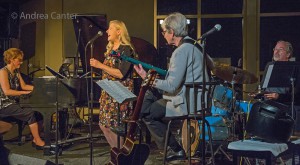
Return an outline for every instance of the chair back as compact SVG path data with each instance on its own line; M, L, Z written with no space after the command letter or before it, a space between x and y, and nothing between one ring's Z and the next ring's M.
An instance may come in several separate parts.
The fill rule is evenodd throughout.
M203 89L203 83L201 82L198 82L194 83L185 83L186 91L187 107L188 111L188 115L201 114L203 109L210 112L211 102L211 89L212 83L208 83L206 86L205 92L204 96L202 93ZM202 108L202 100L204 100L203 106ZM202 98L203 96L204 98L204 99Z

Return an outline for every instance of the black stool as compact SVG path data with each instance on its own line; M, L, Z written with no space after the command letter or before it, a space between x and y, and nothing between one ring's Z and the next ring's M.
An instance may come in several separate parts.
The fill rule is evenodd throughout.
M16 123L18 126L18 144L19 146L23 145L25 141L23 139L22 141L23 135L22 133L26 125L26 122L24 122L20 120L10 117L6 117L1 119L2 120L5 122L12 123Z

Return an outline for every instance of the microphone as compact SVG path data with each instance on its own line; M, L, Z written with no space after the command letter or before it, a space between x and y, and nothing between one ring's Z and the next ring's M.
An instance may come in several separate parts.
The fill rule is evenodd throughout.
M41 67L34 66L32 63L30 63L26 66L28 66L28 68L37 68L38 71L43 70L45 70L45 68Z
M88 41L87 45L92 43L99 37L103 35L102 31L98 31L98 32L92 39Z
M201 36L198 40L202 40L206 38L208 38L206 37L216 32L220 31L222 27L221 26L220 24L216 24L213 28Z

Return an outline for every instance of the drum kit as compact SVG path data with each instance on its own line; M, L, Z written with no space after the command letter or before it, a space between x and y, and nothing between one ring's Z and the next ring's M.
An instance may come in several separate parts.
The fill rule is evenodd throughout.
M207 116L206 119L210 125L211 130L212 134L212 141L229 142L243 138L243 133L245 129L245 117L250 111L253 104L249 101L240 100L236 99L237 93L242 91L237 91L236 85L249 84L257 83L258 79L255 75L245 70L236 67L228 66L221 66L216 66L211 70L212 74L216 79L220 79L221 81L215 85L211 87L209 96L211 104L211 112L212 116ZM191 121L191 127L193 131L191 133L191 152L194 157L199 148L198 144L200 143L201 135L201 121ZM187 147L184 133L186 128L184 125L181 132L183 148L185 149L189 148ZM230 158L221 147L220 145L214 154L220 151L229 159ZM208 140L207 130L205 139Z

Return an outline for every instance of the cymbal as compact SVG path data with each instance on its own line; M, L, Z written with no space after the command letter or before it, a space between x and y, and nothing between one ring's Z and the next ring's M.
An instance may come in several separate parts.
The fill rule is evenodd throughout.
M235 83L242 84L249 84L256 83L258 80L258 78L253 74L245 70L240 69L236 67L228 66L215 66L213 70L212 71L213 74L222 79L230 82L234 81Z

